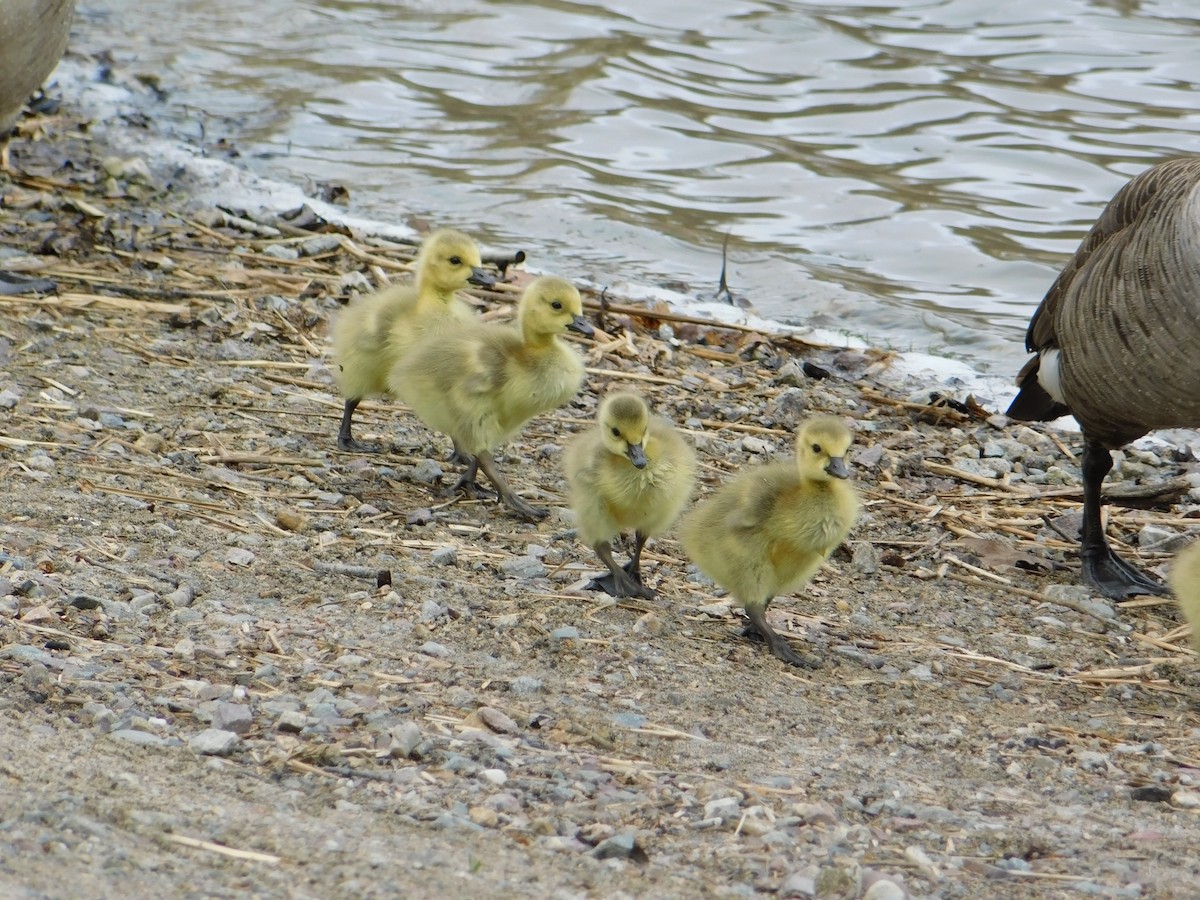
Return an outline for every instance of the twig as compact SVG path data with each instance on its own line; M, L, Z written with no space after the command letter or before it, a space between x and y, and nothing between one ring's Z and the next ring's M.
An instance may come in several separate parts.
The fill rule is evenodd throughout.
M173 833L167 833L162 836L168 841L185 846L214 852L235 859L276 864L281 861L281 857L257 851L241 850L212 842Z

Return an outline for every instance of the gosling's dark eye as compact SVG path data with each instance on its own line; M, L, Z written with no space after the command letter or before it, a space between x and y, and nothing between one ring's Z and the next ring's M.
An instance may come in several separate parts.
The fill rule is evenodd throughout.
M560 310L563 308L561 302L556 300L557 301L553 301L551 305L554 310Z
M613 436L618 437L620 436L620 429L614 426L611 429Z
M453 256L449 258L450 264L454 266L458 266L462 265L462 261L461 257L457 256Z
M822 447L818 444L814 443L812 446L812 451L818 454L822 452Z

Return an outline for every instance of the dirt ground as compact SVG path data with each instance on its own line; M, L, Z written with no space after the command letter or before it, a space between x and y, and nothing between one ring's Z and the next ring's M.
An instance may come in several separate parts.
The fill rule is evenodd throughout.
M787 897L1200 897L1199 676L1186 628L1169 598L1110 604L1079 588L1072 541L1079 503L1077 438L1003 421L990 399L900 377L889 354L813 346L793 337L699 324L665 309L589 308L601 331L576 345L590 368L584 391L570 406L534 421L499 463L526 497L554 508L546 523L525 524L492 503L444 498L455 476L446 441L389 401L364 403L356 431L388 446L378 457L338 453L334 440L340 408L326 360L328 323L345 301L406 269L413 248L327 227L317 216L245 217L190 204L185 180L113 151L70 108L23 119L0 187L0 677L0 892L7 897ZM773 625L825 659L818 671L790 669L739 635L740 612L693 572L671 535L650 545L644 566L659 599L618 602L582 588L598 560L574 540L564 500L561 449L612 388L636 388L689 435L701 455L700 497L740 468L790 454L790 430L808 413L842 414L857 430L853 470L866 510L850 539L803 593L775 601ZM1117 487L1168 495L1148 509L1112 508L1109 529L1119 546L1161 575L1196 514L1194 436L1122 456ZM509 315L522 272L504 290L476 295L487 316Z

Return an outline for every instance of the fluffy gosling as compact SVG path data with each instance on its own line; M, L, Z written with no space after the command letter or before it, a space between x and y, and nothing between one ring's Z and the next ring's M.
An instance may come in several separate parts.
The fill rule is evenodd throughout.
M640 574L640 556L647 539L665 532L676 520L693 491L696 467L695 451L667 421L652 416L642 396L631 392L621 392L608 395L599 407L596 426L576 437L568 447L565 464L578 537L594 549L611 574L593 580L594 584L613 596L654 598L656 592L643 584ZM612 539L633 530L635 541L631 558L624 568L617 565L612 556Z
M530 418L566 404L580 390L585 372L580 355L558 336L570 329L590 336L594 331L582 316L582 300L575 286L558 277L539 277L528 285L519 303L517 326L480 323L453 332L431 336L393 367L387 381L393 393L409 405L428 426L451 437L457 447L470 458L467 470L454 489L478 490L476 474L481 468L511 511L530 519L543 519L548 511L528 504L513 492L496 468L492 454L497 447L517 434Z
M765 613L774 595L795 590L804 584L847 535L857 516L860 504L855 490L847 481L849 474L845 458L853 439L843 421L833 417L818 417L804 422L797 431L795 460L758 466L744 471L685 516L681 526L681 544L694 563L743 605L751 623L743 633L762 636L773 655L792 665L815 668L821 664L817 657L797 652L768 625Z
M1179 553L1173 563L1168 575L1169 585L1186 619L1192 627L1192 642L1195 649L1200 652L1200 541L1196 541Z
M336 364L335 377L345 402L337 440L340 450L375 453L379 448L353 440L351 429L352 415L363 398L388 393L388 373L422 337L472 322L476 317L472 307L454 294L468 285L491 286L495 281L482 267L480 253L472 238L455 230L443 229L431 233L422 244L415 263L416 277L414 283L390 286L347 307L336 318L333 328L333 357Z

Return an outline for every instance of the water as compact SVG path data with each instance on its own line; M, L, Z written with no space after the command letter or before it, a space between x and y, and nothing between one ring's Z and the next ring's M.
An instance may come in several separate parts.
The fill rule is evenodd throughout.
M83 0L72 44L81 49L110 48L122 64L159 76L178 132L233 140L255 171L312 185L339 181L350 190L355 213L388 221L418 219L465 228L487 244L525 247L537 267L572 277L688 286L696 294L715 288L723 237L730 234L730 283L765 315L839 328L885 346L949 354L1005 375L1021 364L1027 318L1102 206L1126 178L1160 158L1200 149L1195 87L1200 77L1200 21L1192 0L1108 0L791 3L762 0L616 0L599 4L546 0L204 0Z

